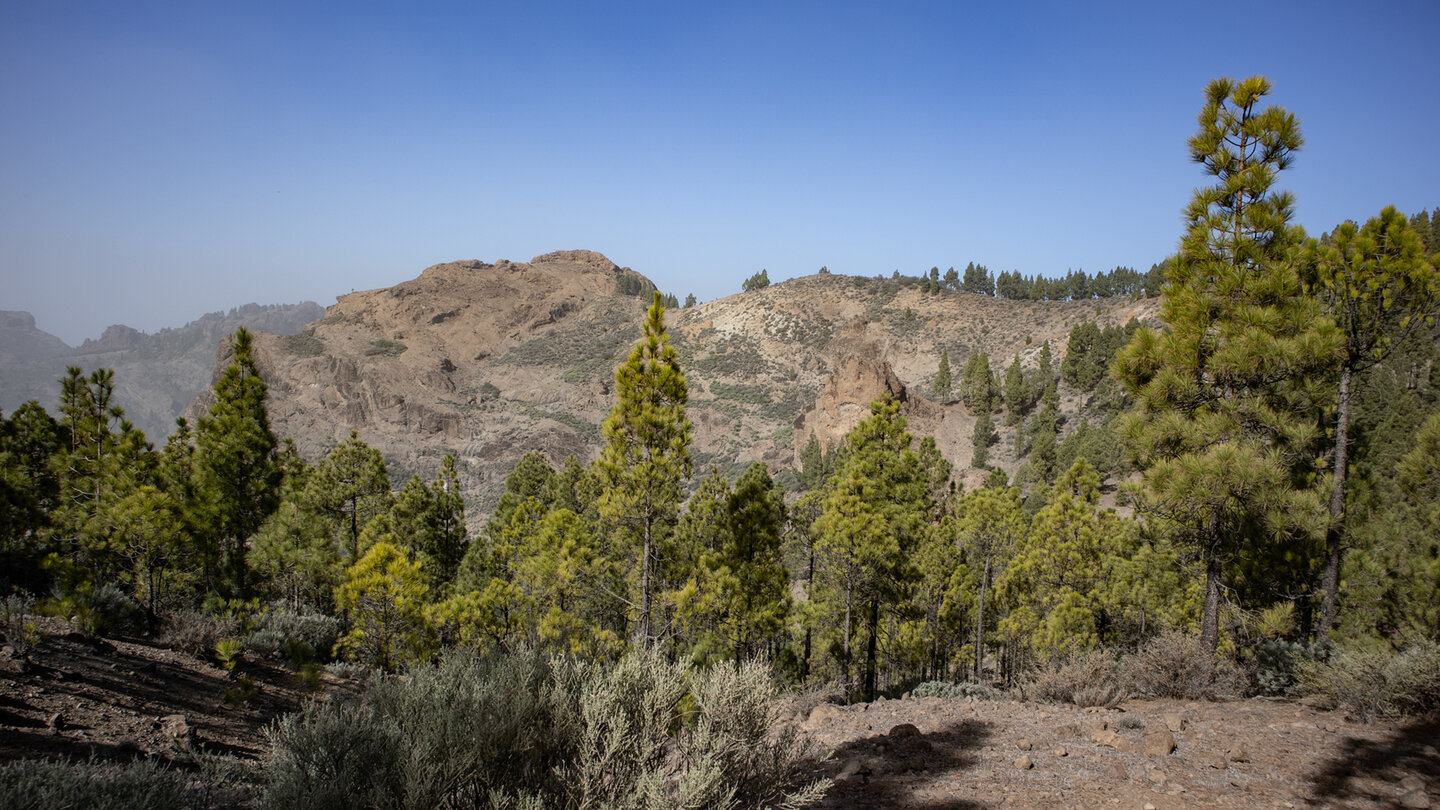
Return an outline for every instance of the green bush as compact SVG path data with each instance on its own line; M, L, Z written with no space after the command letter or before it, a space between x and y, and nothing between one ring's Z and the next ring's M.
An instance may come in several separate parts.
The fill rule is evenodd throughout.
M12 810L47 810L51 808L86 808L90 810L129 810L133 808L161 810L199 806L187 796L185 777L148 761L141 761L130 764L113 764L96 761L78 762L56 762L41 760L21 760L0 765L0 806Z
M1377 650L1343 649L1336 651L1328 661L1302 661L1298 668L1298 681L1304 692L1345 708L1368 721L1378 717L1420 716L1440 711L1440 644L1422 640L1399 653Z
M366 356L374 356L397 357L409 348L404 343L383 338L374 340L362 353Z
M1253 670L1254 694L1265 696L1293 696L1302 691L1298 682L1298 669L1305 661L1314 661L1320 655L1321 647L1314 643L1305 643L1276 638L1262 640L1254 649Z
M633 653L612 664L587 664L524 650L514 653L448 652L438 664L417 667L405 676L373 684L363 702L311 708L285 719L271 730L270 783L262 804L267 807L393 806L398 807L626 807L630 808L803 806L819 799L826 785L812 780L813 764L797 729L778 724L767 671L759 665L691 672L654 654Z

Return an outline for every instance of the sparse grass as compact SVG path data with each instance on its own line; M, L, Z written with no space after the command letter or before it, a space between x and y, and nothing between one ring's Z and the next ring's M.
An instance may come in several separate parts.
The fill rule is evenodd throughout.
M373 341L365 350L363 354L366 356L374 356L397 357L409 348L404 343L381 338Z
M325 346L323 341L314 335L313 330L308 330L294 335L285 336L280 339L282 349L288 353L295 356L305 358L318 356L324 353Z

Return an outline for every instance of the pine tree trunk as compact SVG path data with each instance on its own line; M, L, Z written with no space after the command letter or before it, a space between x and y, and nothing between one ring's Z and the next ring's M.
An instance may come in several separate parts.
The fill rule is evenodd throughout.
M1202 654L1213 656L1218 649L1219 632L1218 619L1222 581L1222 569L1220 519L1219 511L1215 510L1212 515L1203 552L1206 570L1204 605L1198 648Z
M641 567L641 613L639 619L639 634L643 647L648 648L650 644L650 623L651 603L650 580L652 531L653 520L650 497L647 492L646 497L646 509L644 517L643 544Z
M1337 412L1332 491L1329 504L1330 522L1326 532L1326 560L1322 575L1322 605L1316 637L1321 643L1326 643L1335 620L1338 595L1338 580L1343 550L1342 543L1344 515L1344 500L1348 460L1348 427L1350 400L1351 367L1348 363L1342 368L1337 400Z
M878 599L872 597L870 605L870 613L868 621L869 635L867 642L867 657L865 691L867 701L874 701L876 693L876 669L878 638Z
M982 682L983 670L983 645L985 598L991 567L991 560L989 555L987 554L979 595L975 637L975 678L977 683Z

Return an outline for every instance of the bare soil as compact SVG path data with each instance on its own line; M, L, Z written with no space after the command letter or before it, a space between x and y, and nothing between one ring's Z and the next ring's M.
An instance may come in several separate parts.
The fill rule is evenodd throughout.
M967 699L922 698L846 706L822 705L797 717L808 737L833 754L823 766L837 782L821 807L968 810L975 808L1440 808L1440 720L1364 723L1339 711L1326 711L1300 701L1257 699L1219 703L1133 700L1111 709ZM0 648L0 761L34 757L127 760L151 757L192 769L220 757L229 763L241 786L218 806L245 805L253 798L266 748L264 727L315 694L323 698L355 686L326 674L318 692L306 688L281 662L245 660L230 673L215 662L139 639L96 639L68 631L65 623L46 619L48 636L23 655L8 646ZM248 702L225 701L243 674L259 687Z
M827 766L837 783L825 799L825 808L1155 808L1440 808L1440 721L1361 723L1341 712L1322 711L1297 700L1256 699L1218 703L1134 700L1111 709L967 699L925 698L817 708L802 724L814 741L836 752Z

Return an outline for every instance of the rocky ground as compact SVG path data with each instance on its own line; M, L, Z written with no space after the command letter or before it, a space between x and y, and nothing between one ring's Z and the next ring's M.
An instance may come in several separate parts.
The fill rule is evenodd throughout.
M824 808L1156 808L1440 808L1440 721L1363 724L1341 712L1322 711L1297 701L1257 699L1220 703L1135 700L1110 709L967 699L921 698L840 707L823 704L812 711L802 725L813 740L836 753L827 765L836 781Z
M1440 808L1440 720L1370 723L1294 701L1257 699L1220 703L1137 700L1109 709L967 699L921 698L840 707L825 703L797 714L805 733L819 746L835 753L824 765L836 782L823 808L1156 808ZM275 717L298 708L310 695L328 695L351 686L327 674L316 690L306 686L279 662L247 660L229 672L212 661L141 640L96 639L72 632L58 622L26 656L0 646L0 761L30 757L115 759L159 758L189 769L229 770L234 792L214 803L246 805L253 797L265 748L264 727ZM242 675L254 686L246 701L234 690L243 689Z

